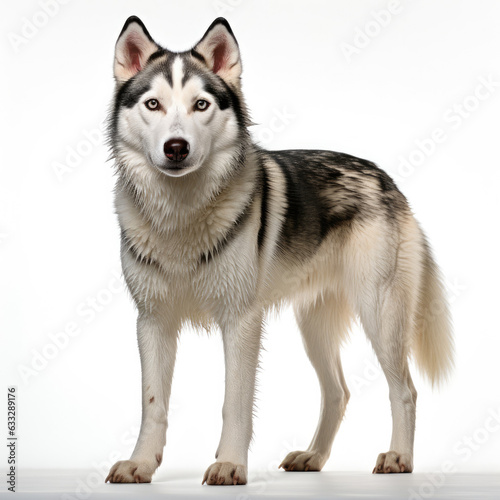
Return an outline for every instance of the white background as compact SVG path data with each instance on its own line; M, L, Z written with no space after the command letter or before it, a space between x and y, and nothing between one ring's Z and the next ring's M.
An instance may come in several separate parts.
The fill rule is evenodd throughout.
M113 210L113 177L107 149L98 133L113 92L112 66L114 43L128 15L140 16L155 39L173 51L190 48L219 14L227 17L240 44L244 65L243 85L254 122L253 133L266 148L320 148L341 151L373 160L395 177L427 233L448 284L456 338L456 369L451 382L436 392L413 370L419 394L415 451L416 472L438 470L448 460L460 471L499 471L500 431L484 430L491 412L500 413L498 254L500 86L473 97L481 78L500 82L499 2L400 0L398 10L382 27L372 14L388 8L389 1L193 1L70 1L21 43L26 19L40 23L40 2L27 0L6 5L0 22L3 69L0 198L0 268L1 388L18 385L20 457L23 467L106 468L117 454L128 457L140 422L140 368L135 333L135 311L126 291L116 291L119 272L119 230ZM250 462L252 470L272 470L289 450L306 448L315 429L319 408L319 389L290 310L269 320L260 376L257 415ZM212 461L220 435L224 372L220 337L188 332L182 337L174 381L166 452L161 470L184 469L201 473ZM362 331L356 326L342 358L352 398L325 470L371 471L378 453L388 449L391 427L387 385ZM73 322L79 333L55 349L53 338ZM371 32L363 47L347 58L346 44L362 43L360 31ZM428 143L436 127L442 129L445 139L434 147ZM416 154L416 141L427 141L429 155ZM468 116L458 121L454 106L466 104ZM5 429L5 396L1 396L0 429ZM79 148L85 154L68 166L68 155ZM401 168L402 157L417 159L413 169ZM88 313L92 299L97 300L98 313ZM69 171L57 174L58 165L67 164ZM273 117L293 114L284 121ZM19 370L34 369L23 377ZM89 133L97 144L88 144Z

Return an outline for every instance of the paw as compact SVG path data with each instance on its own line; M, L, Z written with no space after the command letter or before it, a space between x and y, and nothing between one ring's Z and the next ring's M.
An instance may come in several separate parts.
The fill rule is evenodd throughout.
M230 462L216 462L209 466L204 475L202 484L206 483L209 485L243 485L247 483L247 467L242 465L236 465Z
M407 454L401 454L395 451L391 451L379 454L373 473L375 474L392 473L410 473L413 469L413 463L411 455Z
M156 467L144 462L137 462L129 460L125 461L119 461L112 467L105 481L105 482L118 483L150 483L154 472L155 472Z
M288 454L279 466L279 468L282 468L286 471L320 471L324 465L327 459L325 456L313 451L295 451Z

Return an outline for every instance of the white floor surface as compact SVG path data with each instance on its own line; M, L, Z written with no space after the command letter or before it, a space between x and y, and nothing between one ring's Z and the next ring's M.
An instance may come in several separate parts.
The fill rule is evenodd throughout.
M0 497L23 499L58 499L62 500L81 499L123 499L172 498L187 499L210 498L232 498L242 500L257 498L276 499L311 499L330 498L338 500L371 499L396 499L419 500L423 499L458 500L500 500L500 474L471 474L457 473L448 475L424 473L393 475L373 475L365 473L341 472L302 473L298 472L269 472L250 474L250 483L245 486L201 486L201 475L190 472L175 472L159 473L152 484L104 484L101 475L95 471L75 470L58 471L54 470L20 470L16 495L12 496L3 486Z

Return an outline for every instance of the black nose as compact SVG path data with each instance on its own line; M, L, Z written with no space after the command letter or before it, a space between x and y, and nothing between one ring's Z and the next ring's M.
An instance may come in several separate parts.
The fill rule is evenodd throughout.
M181 138L175 138L171 139L164 144L164 152L167 158L172 161L179 162L184 160L188 156L189 152L189 143Z

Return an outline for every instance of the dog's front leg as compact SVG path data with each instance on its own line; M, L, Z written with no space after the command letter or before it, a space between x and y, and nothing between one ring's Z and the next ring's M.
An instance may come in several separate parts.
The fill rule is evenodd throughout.
M161 463L166 440L167 418L169 400L177 347L177 330L171 323L154 314L140 314L137 324L137 330L142 372L142 419L140 432L137 443L130 459L125 461L119 461L112 467L106 481L117 483L139 483L150 482L153 474Z
M206 471L202 482L211 485L228 485L247 484L247 470L248 450L252 435L252 420L256 372L259 357L262 323L262 316L259 314L236 325L221 325L223 338L225 358L225 396L223 410L223 427L215 462Z

